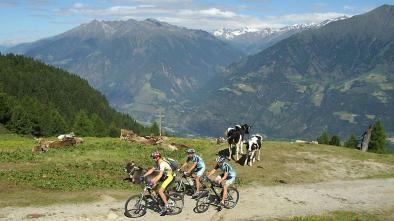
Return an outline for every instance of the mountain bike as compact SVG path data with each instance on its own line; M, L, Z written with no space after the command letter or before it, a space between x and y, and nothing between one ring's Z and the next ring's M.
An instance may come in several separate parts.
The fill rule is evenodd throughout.
M222 185L217 183L206 176L204 176L203 178L202 176L204 183L205 181L210 184L209 188L202 190L197 200L195 210L198 213L202 213L207 211L211 205L218 206L216 207L221 208L220 203L223 192ZM232 209L236 206L239 199L239 193L238 191L235 187L231 186L228 189L227 199L224 200L224 208L228 209ZM217 189L221 189L220 193Z
M144 190L137 196L132 196L126 201L125 205L125 209L124 216L131 218L136 218L144 216L146 213L148 208L158 213L164 205L164 203L160 197L152 188L154 188L150 184L144 183ZM184 200L182 195L178 193L174 192L170 192L166 191L166 195L168 199L168 204L167 215L176 215L182 212L184 204Z
M179 171L179 179L178 177L174 184L172 190L183 195L187 194L185 195L191 196L196 192L196 188L195 181L188 173L181 171Z

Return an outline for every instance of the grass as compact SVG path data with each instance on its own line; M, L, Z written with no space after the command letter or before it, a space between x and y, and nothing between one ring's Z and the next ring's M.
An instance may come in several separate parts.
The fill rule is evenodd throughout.
M287 219L274 219L271 221L327 221L379 221L394 220L394 209L387 211L362 212L340 211L332 212L327 214L306 216L294 217Z
M10 134L0 134L0 196L1 200L0 207L9 206L44 205L53 203L74 202L82 202L100 199L99 193L106 193L121 198L126 198L129 194L140 190L140 186L133 185L123 180L126 176L122 167L128 162L133 160L138 164L147 167L153 164L149 157L150 153L159 147L153 146L146 146L130 143L114 138L97 138L89 137L85 138L85 143L71 148L50 150L46 153L32 153L31 148L37 143L33 139ZM286 142L272 142L268 141L263 143L262 161L255 164L253 168L241 166L233 161L229 161L235 168L238 174L236 185L240 186L252 184L263 185L292 184L310 183L331 180L363 178L375 178L394 177L394 155L382 155L371 153L362 153L356 150L330 146L293 144ZM182 143L195 148L204 159L208 168L212 168L217 154L227 154L226 144L218 145L212 140L177 138L170 138L169 142ZM164 155L182 161L186 158L183 150L170 152L162 150Z

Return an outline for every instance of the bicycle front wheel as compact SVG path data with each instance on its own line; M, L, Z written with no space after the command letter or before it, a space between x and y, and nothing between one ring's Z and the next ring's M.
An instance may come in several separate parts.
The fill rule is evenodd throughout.
M236 206L239 199L239 193L237 189L230 187L228 190L227 199L224 200L224 207L228 209L231 209L235 207Z
M141 217L145 215L147 211L147 206L144 197L138 197L132 196L126 201L125 206L125 210L124 215L127 217L132 218L136 218Z

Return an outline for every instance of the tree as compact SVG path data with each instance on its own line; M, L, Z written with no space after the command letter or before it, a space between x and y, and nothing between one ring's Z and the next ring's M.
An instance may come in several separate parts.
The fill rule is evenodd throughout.
M94 135L93 123L91 121L85 111L80 111L76 116L74 122L73 131L74 129L75 134L82 136L90 136Z
M344 143L344 146L350 148L357 148L358 142L357 138L356 138L355 134L351 134L351 135L348 140Z
M379 153L383 153L387 145L386 136L386 132L382 121L380 120L379 120L373 125L372 130L371 137L369 145L369 150L373 152Z
M321 144L327 144L328 146L329 142L329 138L330 140L328 132L326 130L324 131L323 132L320 137L317 138L318 143Z
M335 135L333 136L332 136L329 142L330 145L337 146L341 146L340 139L340 137L336 135Z
M98 137L103 137L108 135L108 129L103 120L97 114L93 114L91 118L91 119L93 126L94 135Z
M159 135L160 134L160 130L158 125L157 122L153 122L153 123L150 128L150 133L155 135Z
M109 136L112 137L119 137L120 135L120 130L116 125L114 122L112 122L109 127Z
M10 103L10 99L5 93L1 93L0 91L0 123L6 124L5 123L10 120L11 116L11 110L10 106L12 106L8 103Z
M21 134L31 134L33 131L33 123L32 123L28 113L26 111L21 105L18 105L13 108L11 118L9 122L7 123L7 127L12 131Z

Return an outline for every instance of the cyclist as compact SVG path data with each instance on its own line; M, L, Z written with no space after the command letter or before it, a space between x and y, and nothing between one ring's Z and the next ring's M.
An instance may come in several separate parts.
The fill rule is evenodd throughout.
M208 177L212 176L215 172L216 170L220 170L223 172L222 174L217 176L215 180L218 184L222 183L223 189L223 195L220 204L222 208L224 204L224 200L227 198L228 188L231 184L232 185L235 180L236 176L236 172L235 171L229 164L225 162L225 158L224 156L220 156L215 159L217 163L215 167L208 175Z
M194 176L196 183L196 191L193 195L192 198L196 198L199 195L200 191L200 179L203 174L205 170L205 164L203 160L199 155L195 154L195 150L193 149L189 149L185 152L187 153L187 158L185 162L180 168L180 170L186 166L189 162L192 162L192 165L187 172L187 174L191 174Z
M159 181L163 181L163 182L158 190L158 192L160 196L164 203L164 206L160 212L160 215L164 216L168 208L168 203L166 195L164 193L167 187L172 181L174 177L173 176L173 172L169 163L162 159L160 152L156 151L151 154L151 156L155 162L156 160L156 167L154 167L147 171L141 178L143 178L151 174L155 171L159 171L158 175L155 176L151 181L152 186L155 186Z

